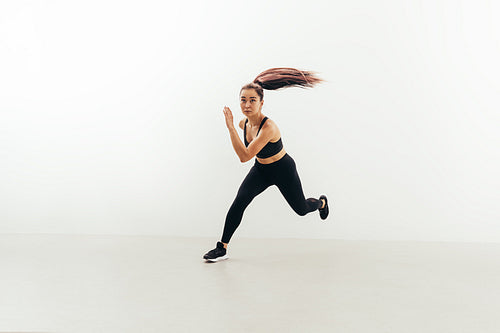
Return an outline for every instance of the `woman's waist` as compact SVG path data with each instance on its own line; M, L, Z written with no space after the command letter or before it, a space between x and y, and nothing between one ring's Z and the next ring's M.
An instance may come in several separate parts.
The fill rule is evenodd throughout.
M282 148L278 153L272 156L266 158L262 158L256 157L255 162L256 164L267 165L272 164L280 160L284 157L288 155L284 148Z

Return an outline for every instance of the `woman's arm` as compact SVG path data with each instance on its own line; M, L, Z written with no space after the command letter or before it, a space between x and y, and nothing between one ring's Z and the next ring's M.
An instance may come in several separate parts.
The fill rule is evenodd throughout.
M224 113L226 120L226 124L228 128L230 135L231 141L234 149L239 158L242 163L246 162L255 157L258 152L271 140L274 135L274 130L272 125L268 122L265 123L256 138L246 147L240 138L234 126L232 112L228 107L224 107Z

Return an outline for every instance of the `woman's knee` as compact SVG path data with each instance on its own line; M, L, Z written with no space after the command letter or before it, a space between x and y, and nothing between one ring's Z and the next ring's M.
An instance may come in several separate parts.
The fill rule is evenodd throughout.
M253 197L244 192L239 192L235 198L233 202L233 206L235 207L246 208L249 204L252 201Z
M300 216L304 216L308 214L308 209L307 211L306 207L293 207L293 210Z

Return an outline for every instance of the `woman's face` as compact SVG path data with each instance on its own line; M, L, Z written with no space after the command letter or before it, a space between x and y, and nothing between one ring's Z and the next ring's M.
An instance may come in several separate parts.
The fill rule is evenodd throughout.
M246 89L241 91L240 98L240 106L243 114L248 117L250 115L256 114L260 112L262 108L263 104L263 100L260 100L260 97L254 89Z

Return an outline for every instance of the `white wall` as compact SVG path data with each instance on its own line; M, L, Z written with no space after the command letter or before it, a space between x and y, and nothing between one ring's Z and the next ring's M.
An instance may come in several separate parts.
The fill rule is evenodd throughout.
M296 160L306 196L328 195L334 212L325 224L315 213L301 218L290 209L275 187L257 197L247 211L235 237L275 237L453 241L500 241L499 178L500 5L493 1L395 1L212 1L141 1L91 0L86 2L10 0L0 3L0 233L70 233L153 234L220 237L226 212L252 162L241 164L232 149L221 108L230 106L238 121L241 117L238 101L239 88L269 67L294 67L318 72L327 82L309 91L296 88L265 93L264 113L277 122L287 151Z

